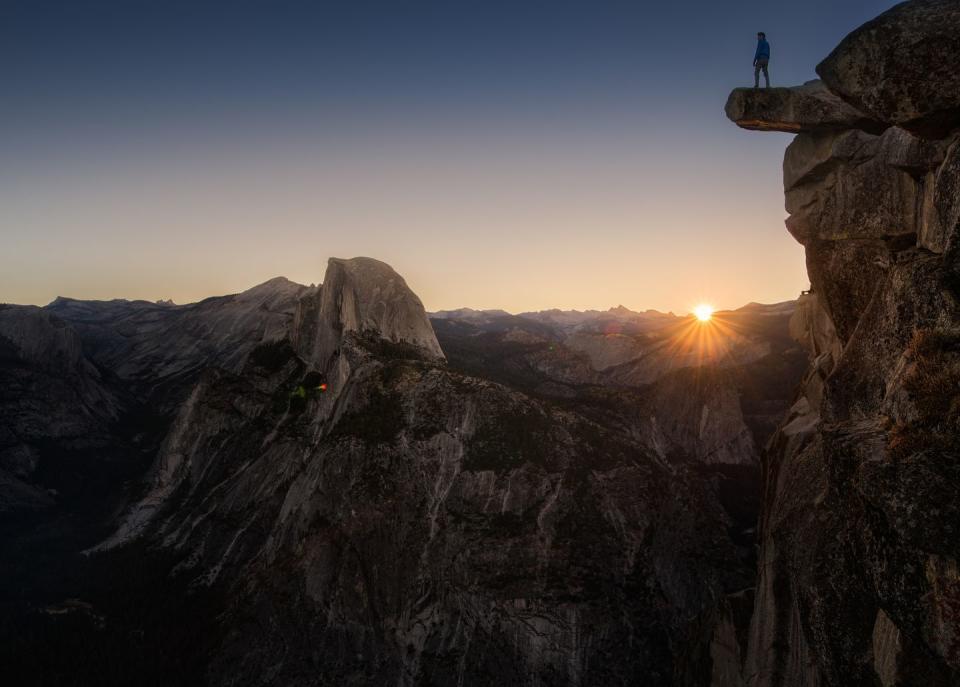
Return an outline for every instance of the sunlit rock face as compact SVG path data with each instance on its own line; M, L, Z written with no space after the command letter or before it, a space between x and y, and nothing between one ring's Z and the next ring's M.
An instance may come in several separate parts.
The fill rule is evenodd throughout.
M954 685L960 683L960 582L956 571L960 547L960 517L956 497L960 484L960 323L957 240L960 233L957 185L960 124L954 87L960 19L957 2L917 1L902 4L850 35L817 70L834 93L891 128L878 135L859 127L830 131L804 131L788 147L783 168L790 231L805 247L812 294L802 297L792 327L809 348L812 362L803 389L771 445L766 460L758 588L743 679L749 685Z
M329 262L323 285L313 293L301 300L297 311L293 342L300 353L315 364L324 366L337 351L346 336L371 332L378 337L396 344L406 344L420 349L426 358L441 360L443 355L420 299L408 288L403 278L385 263L369 258L341 259L333 258Z

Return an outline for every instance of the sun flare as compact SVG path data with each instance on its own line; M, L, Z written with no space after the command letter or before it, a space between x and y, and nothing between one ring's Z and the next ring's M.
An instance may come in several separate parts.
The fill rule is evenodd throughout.
M714 308L707 304L700 304L694 308L693 312L697 319L702 322L707 322L711 320L714 312Z

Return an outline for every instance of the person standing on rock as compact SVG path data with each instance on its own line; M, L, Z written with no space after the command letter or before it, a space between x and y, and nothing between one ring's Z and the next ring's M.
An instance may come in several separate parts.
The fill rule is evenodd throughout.
M755 71L755 88L759 88L759 76L762 69L765 80L766 88L770 88L770 82L768 68L770 57L770 46L766 39L765 33L759 32L757 35L758 39L758 43L753 64Z

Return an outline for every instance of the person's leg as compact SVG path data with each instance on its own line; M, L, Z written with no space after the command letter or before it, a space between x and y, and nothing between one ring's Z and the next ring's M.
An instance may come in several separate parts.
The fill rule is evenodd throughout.
M759 79L761 68L761 66L759 62L755 65L755 88L759 88Z
M765 81L766 88L770 88L770 81L768 68L768 64L764 62L763 67L763 73Z

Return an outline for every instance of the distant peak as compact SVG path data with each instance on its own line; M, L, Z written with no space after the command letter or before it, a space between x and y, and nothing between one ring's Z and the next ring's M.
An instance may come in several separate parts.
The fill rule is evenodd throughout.
M295 283L282 276L278 276L256 285L246 290L245 293L261 290L272 290L285 287L289 285L300 287L301 285Z
M341 345L347 333L365 334L372 333L390 342L412 344L420 349L427 358L441 360L444 356L421 301L396 271L386 263L367 257L348 258L330 258L322 285L317 291L302 298L296 318L297 324L296 342L299 350L316 364L324 365Z
M285 298L299 294L307 290L306 286L291 281L286 278L281 276L270 279L262 283L248 289L240 293L237 297L240 301L261 300L269 300L275 298Z
M621 304L617 306L609 309L607 313L624 316L638 314L634 311L628 308Z

